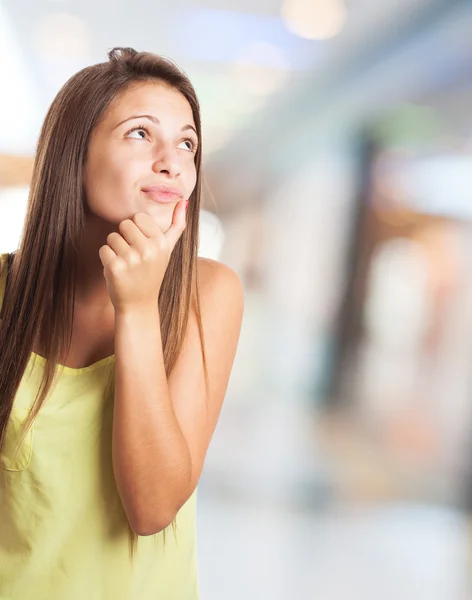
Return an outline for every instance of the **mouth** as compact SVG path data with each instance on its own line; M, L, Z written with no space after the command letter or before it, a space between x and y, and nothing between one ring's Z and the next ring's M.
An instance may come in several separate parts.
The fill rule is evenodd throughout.
M155 202L165 204L175 203L183 199L182 193L178 191L174 188L167 186L162 185L160 186L155 186L142 189L141 191L152 200Z

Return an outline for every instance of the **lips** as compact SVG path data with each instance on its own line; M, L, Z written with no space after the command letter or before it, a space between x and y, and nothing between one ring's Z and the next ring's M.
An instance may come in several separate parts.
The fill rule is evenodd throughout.
M178 190L172 186L160 185L158 186L153 186L142 189L142 192L146 194L150 198L156 202L165 203L177 202L183 198L183 194Z

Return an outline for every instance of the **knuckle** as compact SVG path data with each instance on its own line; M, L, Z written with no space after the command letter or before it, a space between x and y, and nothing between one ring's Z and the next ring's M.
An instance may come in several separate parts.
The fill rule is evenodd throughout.
M112 274L115 275L119 275L122 270L123 264L121 260L117 257L116 259L110 262L109 268Z
M127 259L131 264L136 265L140 263L141 262L141 258L140 254L134 249L132 248L128 251L127 255Z
M154 246L152 245L145 245L147 246L143 249L142 256L143 260L146 261L151 261L155 259L156 255L156 250Z
M156 245L157 251L160 252L164 251L167 247L167 238L166 240L165 236L160 236L157 238Z

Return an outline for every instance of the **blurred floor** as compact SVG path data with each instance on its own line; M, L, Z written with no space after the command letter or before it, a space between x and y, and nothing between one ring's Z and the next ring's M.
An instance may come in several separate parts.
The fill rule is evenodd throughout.
M393 506L351 513L322 515L299 514L236 504L228 504L205 492L203 484L199 501L199 557L202 600L278 599L367 600L466 600L472 597L471 590L466 579L465 559L466 553L466 529L464 519L447 509L424 506Z
M301 470L296 448L306 455L303 439L288 436L290 421L300 435L294 412L289 420L287 407L264 408L265 428L254 409L249 410L245 422L253 427L244 427L238 406L229 402L219 423L199 487L198 536L202 600L302 599L345 600L468 600L472 595L466 561L468 554L468 526L466 517L450 507L396 499L370 501L367 494L362 498L362 485L368 489L370 482L357 484L357 499L351 490L351 502L339 499L339 474L327 455L320 458L319 466L313 461L311 475L307 463ZM306 415L299 415L299 419L306 421ZM285 461L278 460L285 453Z

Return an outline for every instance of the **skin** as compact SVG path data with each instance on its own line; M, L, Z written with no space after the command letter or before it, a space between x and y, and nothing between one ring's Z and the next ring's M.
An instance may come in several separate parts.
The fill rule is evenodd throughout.
M154 83L146 83L130 86L109 108L93 133L89 146L85 168L84 186L86 199L86 228L81 245L81 260L77 283L77 302L81 304L109 307L110 300L108 290L103 279L103 263L98 251L105 243L112 249L118 246L123 247L123 232L136 238L140 226L131 223L137 218L148 233L152 231L156 235L170 231L175 213L178 230L182 230L182 221L185 217L185 201L189 199L196 182L195 153L198 140L194 130L181 131L182 125L195 125L190 105L180 93L166 86ZM166 205L155 203L142 192L142 188L160 184L177 186L184 195L179 207L177 201ZM175 229L168 234L168 255L179 238ZM159 126L146 118L137 118L121 122L134 115L152 115L159 119ZM106 248L104 252L109 261L111 254ZM153 281L155 291L161 282ZM141 129L129 130L141 126L148 131Z
M80 322L91 336L105 330L104 339L112 338L115 355L115 389L112 444L113 468L118 492L131 527L138 535L151 535L166 528L196 488L210 441L220 413L235 356L243 314L243 287L237 274L227 266L212 260L199 258L197 262L203 330L209 385L205 385L200 336L195 311L191 309L181 351L168 378L165 371L160 318L157 299L172 250L185 228L185 203L194 188L196 180L194 154L184 140L191 132L181 132L183 126L194 125L189 103L180 94L161 85L146 83L129 89L116 100L94 132L88 152L84 182L87 205L87 226L83 240L76 299L77 334L71 360L89 363L90 356L85 349L91 345L91 337L81 333ZM142 193L141 187L160 184L178 185L183 194L183 200L167 205L156 204ZM158 116L159 126L142 119L118 125L122 121L137 113ZM150 132L128 133L130 128L145 122Z

